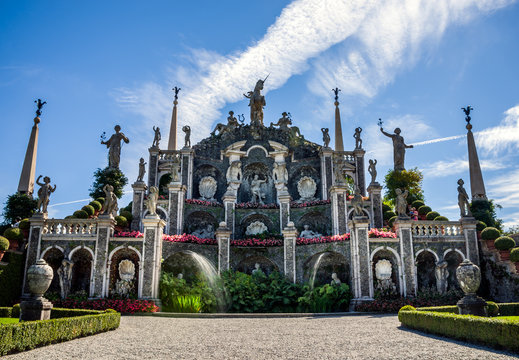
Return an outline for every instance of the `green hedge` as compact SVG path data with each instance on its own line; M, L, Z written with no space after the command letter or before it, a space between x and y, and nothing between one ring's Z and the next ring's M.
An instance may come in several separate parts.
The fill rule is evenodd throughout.
M120 314L110 309L103 312L99 311L88 311L89 315L59 318L41 321L31 321L14 324L8 324L0 326L0 356L10 353L28 350L40 346L71 340L76 338L95 334L118 328L120 323ZM69 313L70 309L53 309L50 313L64 314ZM85 314L85 309L80 311Z
M446 306L428 307L424 307L416 308L417 311L430 311L446 313L451 313L458 314L458 307L455 305L451 305L453 306Z
M519 303L499 303L498 306L499 306L499 310L500 316L519 316Z
M10 307L0 307L0 318L10 318L12 314L12 308Z
M419 311L408 308L404 308L399 311L398 316L400 322L407 327L457 339L470 342L483 344L494 347L503 348L519 353L519 321L495 318L480 317L468 315L460 315L443 312L439 312Z
M3 261L8 262L7 266L0 268L0 306L11 306L19 301L22 287L24 266L24 259L23 255L12 252L9 252L4 255Z

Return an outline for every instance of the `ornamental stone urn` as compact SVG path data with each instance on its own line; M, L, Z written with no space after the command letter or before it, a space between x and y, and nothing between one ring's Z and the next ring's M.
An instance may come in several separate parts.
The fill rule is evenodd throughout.
M479 316L487 316L486 305L485 300L477 296L476 293L480 285L481 279L481 273L479 267L466 258L458 267L456 271L456 276L459 284L465 295L457 304L459 310L459 314L469 314Z
M53 306L51 302L44 298L43 295L48 289L52 281L54 275L53 270L45 261L44 259L40 259L27 270L26 279L30 294L30 297L24 297L24 299L20 304L21 311L20 316L20 320L26 321L43 320L50 319L50 313Z

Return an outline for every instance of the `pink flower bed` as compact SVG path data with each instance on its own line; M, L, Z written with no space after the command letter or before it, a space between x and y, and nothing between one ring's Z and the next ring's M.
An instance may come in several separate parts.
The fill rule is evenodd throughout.
M130 232L118 232L114 233L114 237L135 238L143 238L144 236L144 234L138 231L132 231Z
M313 244L330 243L344 241L349 240L350 238L350 233L345 233L347 234L340 235L328 236L324 236L313 238L297 238L296 243L298 245L306 245Z
M58 300L53 302L54 307L59 308L101 310L112 309L121 313L153 312L157 312L159 309L153 301L133 299L105 299L83 300L82 301L70 299L63 300Z
M196 236L188 234L183 234L181 235L163 235L163 241L171 242L186 243L191 243L205 245L216 245L217 241L214 239L200 238Z
M265 209L275 209L279 208L279 205L275 203L267 204L262 204L264 205L257 203L248 202L244 203L237 203L235 206L236 208L241 209L248 209L252 208Z
M396 233L394 233L388 230L384 229L379 229L373 228L369 230L368 235L371 238L395 238L397 237Z
M280 246L283 244L283 240L279 239L259 239L254 238L250 239L246 239L232 240L230 242L231 246L254 247L271 247Z
M217 202L213 202L201 200L193 199L186 199L185 202L187 204L199 205L203 206L216 207L223 207L223 204Z
M311 206L324 205L329 204L332 202L329 200L315 200L317 201L313 201L301 203L295 202L296 201L291 202L290 207L293 208L303 208Z

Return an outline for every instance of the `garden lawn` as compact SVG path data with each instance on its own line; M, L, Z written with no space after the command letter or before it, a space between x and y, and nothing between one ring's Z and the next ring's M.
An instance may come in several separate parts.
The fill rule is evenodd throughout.
M19 319L17 318L0 318L0 324L9 324L18 323L19 321Z

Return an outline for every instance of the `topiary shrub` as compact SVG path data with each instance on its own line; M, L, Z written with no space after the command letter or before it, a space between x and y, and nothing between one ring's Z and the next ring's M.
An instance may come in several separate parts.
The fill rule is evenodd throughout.
M87 219L89 217L88 213L84 210L78 210L74 212L73 215L74 218L83 219Z
M510 260L513 262L519 262L519 248L512 248L510 252Z
M90 203L89 205L93 207L95 211L100 211L102 209L102 205L99 201L95 200L91 202Z
M10 243L8 239L2 236L0 236L0 251L7 251L9 249Z
M432 209L428 206L424 205L419 208L418 207L418 211L419 215L423 215L422 216L427 214L428 213L432 211Z
M65 219L72 219L76 218L72 215L69 215L64 218Z
M115 217L116 225L122 227L126 227L128 224L128 220L123 216L120 215Z
M421 200L416 200L414 201L413 201L411 205L416 209L419 209L420 207L425 205L423 201Z
M397 215L392 211L387 211L383 213L384 220L388 221L391 218Z
M437 217L441 215L439 213L435 211L432 211L426 214L426 219L429 220L433 220Z
M402 307L399 311L416 311L416 308L410 305L406 305Z
M98 202L102 205L103 205L105 201L105 198L103 197L99 197L94 200Z
M131 213L132 212L130 212L126 210L122 210L121 212L120 210L120 215L126 218L129 224L130 223L131 223L133 217Z
M449 221L449 219L447 217L443 216L436 216L438 217L434 218L434 221Z
M9 228L4 231L3 236L9 240L14 241L23 241L23 235L20 229L18 228Z
M30 229L30 222L28 218L21 220L18 226L20 230L26 230Z
M383 212L389 211L393 211L392 210L391 206L385 203L383 203L382 208Z
M81 209L84 210L88 215L89 216L93 216L95 212L95 210L93 206L91 205L86 205Z
M482 231L488 226L483 222L482 221L478 221L476 227L477 231L481 232Z
M487 313L489 317L495 317L499 315L499 305L494 302L488 301L486 302L487 306Z
M516 244L514 239L510 237L506 236L501 236L494 241L494 245L496 249L504 251L507 250L514 248Z
M398 217L396 216L391 217L388 221L388 225L391 227L393 227L394 222L396 221Z
M484 240L493 240L497 239L500 235L501 234L499 230L493 227L486 227L481 233L481 238Z

